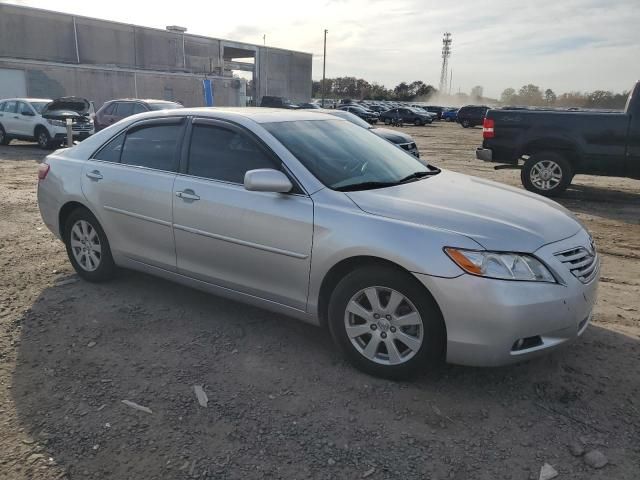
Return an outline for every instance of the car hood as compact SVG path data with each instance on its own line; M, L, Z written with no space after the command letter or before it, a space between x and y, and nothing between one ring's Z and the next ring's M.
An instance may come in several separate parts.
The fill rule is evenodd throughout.
M389 129L381 128L372 128L371 131L378 136L390 141L395 144L414 143L413 138L409 135L404 133Z
M413 182L386 188L350 192L346 193L359 208L368 213L455 232L471 238L487 250L526 252L533 252L543 245L570 237L578 232L582 227L578 220L565 208L546 198L503 184L444 170L437 175Z
M71 118L88 115L91 107L90 103L87 99L79 97L63 97L52 101L43 108L42 115L44 118L57 119Z

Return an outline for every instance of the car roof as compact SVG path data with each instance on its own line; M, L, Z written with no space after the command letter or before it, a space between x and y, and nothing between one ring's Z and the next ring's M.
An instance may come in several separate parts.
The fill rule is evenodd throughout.
M179 102L175 101L164 100L156 99L150 99L128 98L121 98L119 99L113 99L106 102L105 103L118 102L122 102L126 101L133 102L159 103L175 104L179 104Z
M190 108L175 110L171 112L179 112L185 115L210 116L215 117L217 113L224 113L231 116L235 116L247 118L258 123L271 123L293 121L316 120L324 119L327 120L335 120L337 117L311 110L298 110L258 107L201 107L199 108Z

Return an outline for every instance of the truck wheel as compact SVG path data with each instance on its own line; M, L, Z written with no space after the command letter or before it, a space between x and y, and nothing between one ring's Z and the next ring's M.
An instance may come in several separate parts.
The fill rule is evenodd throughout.
M521 172L521 180L525 189L538 194L549 197L561 194L570 184L574 174L573 169L568 161L560 153L544 151L534 154L526 161Z

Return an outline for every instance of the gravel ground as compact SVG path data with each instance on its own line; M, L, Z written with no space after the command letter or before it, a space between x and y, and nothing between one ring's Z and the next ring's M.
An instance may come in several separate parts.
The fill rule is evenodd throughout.
M44 154L31 144L17 143L0 149L0 479L175 479L188 478L233 479L275 478L348 479L536 479L547 462L564 479L640 479L640 181L580 175L560 202L578 214L593 233L602 256L602 281L594 322L580 340L550 356L507 368L479 369L448 366L405 384L371 378L354 370L340 358L327 333L311 326L137 273L124 272L112 283L95 285L80 281L73 273L62 246L41 222L36 203L36 166ZM423 156L442 167L519 186L519 173L511 170L498 171L474 159L474 150L481 142L481 130L441 123L430 126L402 128L416 138ZM199 406L193 386L200 385L208 397L207 407ZM151 410L143 412L121 402L126 399ZM591 449L604 453L608 465L596 470L602 458Z

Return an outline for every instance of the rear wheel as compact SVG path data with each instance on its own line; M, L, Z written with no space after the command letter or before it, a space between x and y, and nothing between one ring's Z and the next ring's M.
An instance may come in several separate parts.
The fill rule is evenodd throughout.
M42 127L37 128L35 133L36 135L36 139L38 146L42 149L49 149L51 146L51 138L47 130Z
M2 125L0 125L0 145L8 145L10 142L11 141L9 137L7 136L5 131Z
M111 279L115 272L115 264L112 257L108 240L101 226L92 213L82 207L73 211L66 220L64 232L64 240L69 258L78 275L91 282L101 282Z
M446 337L442 316L435 302L423 286L406 272L387 267L366 267L351 272L338 283L331 297L329 307L329 325L333 339L351 363L365 373L388 378L406 378L439 363L444 353Z
M528 190L544 196L555 196L561 194L570 184L574 175L573 169L565 157L558 153L545 151L534 154L527 159L521 171L521 180L524 187Z

